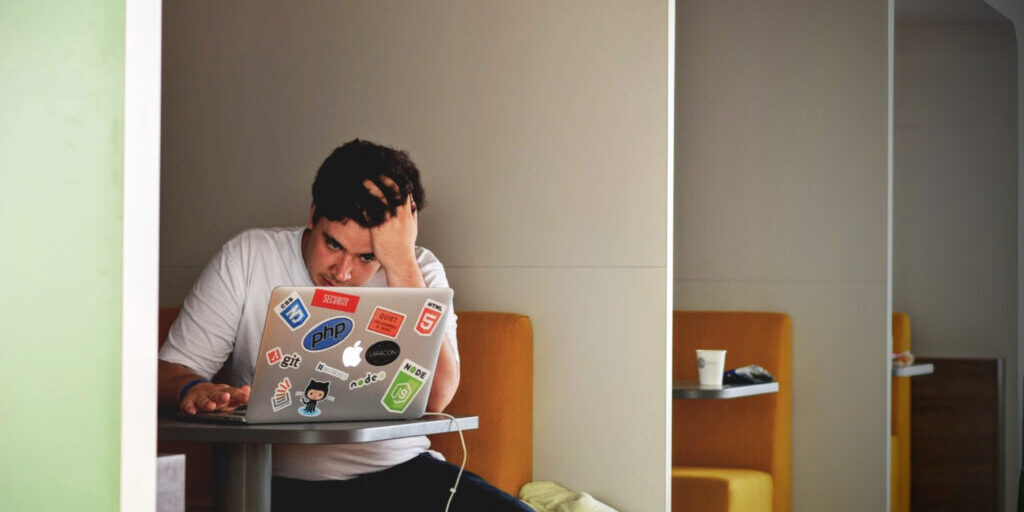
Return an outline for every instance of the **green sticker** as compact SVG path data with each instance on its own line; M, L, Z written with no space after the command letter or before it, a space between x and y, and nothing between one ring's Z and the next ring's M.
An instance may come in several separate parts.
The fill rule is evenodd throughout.
M411 360L405 359L392 381L381 402L388 411L396 413L403 413L416 396L430 372Z

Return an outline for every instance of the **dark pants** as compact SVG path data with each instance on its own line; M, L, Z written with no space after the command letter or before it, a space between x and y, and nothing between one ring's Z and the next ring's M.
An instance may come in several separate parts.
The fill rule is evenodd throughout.
M274 512L303 511L331 512L352 510L358 512L415 510L421 512L443 512L456 477L459 467L423 453L409 461L379 472L363 475L354 479L341 481L311 481L274 477L272 484L272 508ZM507 511L530 512L530 508L512 496L492 486L475 474L464 471L449 510L453 512Z

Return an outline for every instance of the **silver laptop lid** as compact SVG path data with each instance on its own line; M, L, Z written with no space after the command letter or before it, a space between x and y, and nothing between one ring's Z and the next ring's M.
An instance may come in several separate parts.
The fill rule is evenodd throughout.
M278 423L417 418L424 413L451 307L452 289L446 288L290 287L277 287L272 292L245 417L246 423Z

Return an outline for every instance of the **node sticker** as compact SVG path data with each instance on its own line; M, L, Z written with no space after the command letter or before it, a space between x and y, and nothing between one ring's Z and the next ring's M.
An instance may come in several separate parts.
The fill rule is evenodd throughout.
M444 309L443 305L431 299L427 299L417 321L415 329L418 334L425 336L431 335L440 319L443 313Z
M332 309L351 313L355 313L360 299L360 297L343 293L333 292L321 289L316 289L311 304L316 307Z
M280 347L276 347L266 353L266 357L269 365L274 365L278 363L283 357L282 351Z
M431 372L410 360L405 358L399 370L395 375L388 389L380 401L389 412L398 413L403 413L416 396Z
M383 340L372 345L367 349L365 356L365 360L372 365L377 366L384 366L396 360L400 353L400 348L398 344L392 341Z
M314 417L320 415L321 411L318 406L319 402L324 400L333 401L334 397L329 395L330 382L322 382L311 379L304 392L296 392L295 395L302 397L298 400L302 404L298 410L299 414L309 417Z
M309 313L297 292L293 292L275 307L274 311L285 323L293 332L304 324L309 317Z
M344 381L349 378L349 374L341 370L330 366L321 361L315 366L315 370L318 372L324 373Z
M273 412L277 412L282 409L286 408L292 404L291 396L289 392L291 385L289 378L285 377L277 386L274 394L271 398Z
M367 331L383 335L392 338L396 337L406 317L404 314L378 306L375 310L371 319L366 328Z
M353 323L350 318L340 316L325 320L309 330L302 340L303 348L309 351L321 351L332 347L343 341L352 331Z
M352 381L349 385L349 391L353 390L378 382L383 382L386 377L386 373L383 371L375 373L368 372L365 377Z

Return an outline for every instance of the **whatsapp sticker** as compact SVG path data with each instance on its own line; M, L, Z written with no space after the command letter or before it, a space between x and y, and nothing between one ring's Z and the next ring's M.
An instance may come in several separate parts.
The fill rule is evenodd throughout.
M396 373L388 389L380 401L389 412L398 413L403 413L416 396L431 372L411 360L405 359Z

